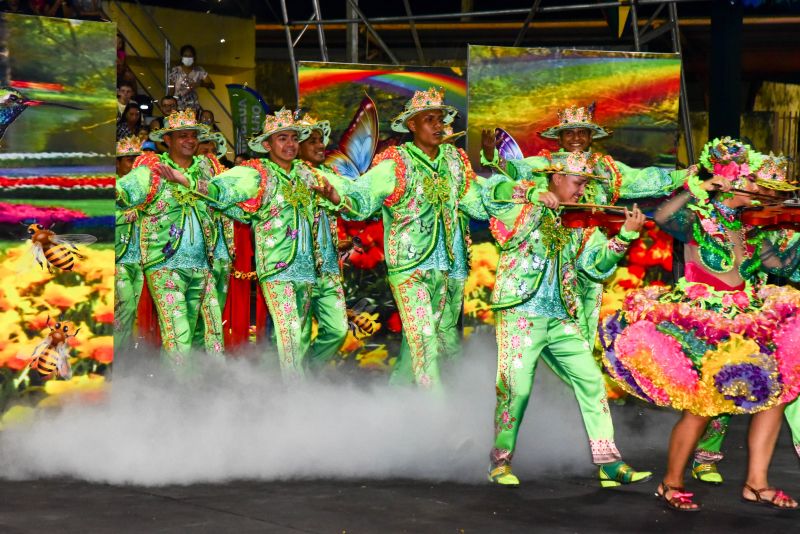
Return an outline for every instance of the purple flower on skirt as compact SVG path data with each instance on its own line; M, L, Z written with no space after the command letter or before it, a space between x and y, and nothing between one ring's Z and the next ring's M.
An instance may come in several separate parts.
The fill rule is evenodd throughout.
M757 411L778 394L779 386L770 376L770 371L750 363L727 365L720 369L714 377L715 386L725 398L732 401L737 406L749 411ZM737 392L735 395L725 394L726 389ZM741 386L745 386L746 391L741 391Z

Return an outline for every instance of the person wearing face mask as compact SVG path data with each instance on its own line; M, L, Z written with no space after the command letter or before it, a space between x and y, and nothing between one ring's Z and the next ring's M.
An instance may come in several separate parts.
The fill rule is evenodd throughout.
M196 64L196 52L193 46L188 44L181 47L180 51L181 57L181 64L172 68L169 75L169 94L175 96L179 110L191 109L198 113L200 108L199 100L196 89L201 86L212 90L215 86L205 70Z

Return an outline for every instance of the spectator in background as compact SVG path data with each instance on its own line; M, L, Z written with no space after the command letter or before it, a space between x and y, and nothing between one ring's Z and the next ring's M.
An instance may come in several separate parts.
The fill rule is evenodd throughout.
M235 156L234 165L237 166L241 165L242 163L250 158L248 153L240 153Z
M121 81L117 90L117 98L118 118L121 117L125 109L130 103L135 94L135 88L129 82Z
M185 45L180 48L181 64L172 68L169 74L169 94L176 97L179 110L192 109L197 114L200 108L198 95L196 91L196 87L205 87L212 90L215 86L213 82L203 68L196 65L196 51L192 45Z
M149 131L154 131L162 128L163 127L163 123L162 118L156 117L149 121L148 126Z
M29 6L27 1L15 0L5 0L4 2L0 2L0 11L18 14L32 15L34 14L33 10Z
M130 102L125 107L122 114L117 122L117 140L127 137L138 136L143 127L141 114L138 103L134 102Z
M100 9L100 2L97 0L70 0L70 4L72 9L72 16L86 20L105 20L102 12ZM118 51L119 49L119 36L118 38Z
M211 131L219 131L213 112L209 109L205 109L200 112L199 121L203 124L207 125Z
M178 103L176 98L172 96L167 95L160 100L159 107L162 113L162 117L166 117L170 114L178 109Z
M69 6L65 4L64 0L29 0L30 6L34 14L42 16L57 17L68 17L72 14Z

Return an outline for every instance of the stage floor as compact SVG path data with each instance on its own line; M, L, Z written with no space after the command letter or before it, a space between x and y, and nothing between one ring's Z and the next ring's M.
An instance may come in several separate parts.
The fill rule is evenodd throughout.
M152 487L102 485L73 480L0 481L0 532L6 534L43 531L92 533L195 532L417 533L568 532L791 532L800 524L800 512L782 512L740 503L739 496L744 474L744 436L748 418L740 417L733 420L728 441L728 456L722 467L727 482L719 488L689 482L688 487L706 507L698 514L680 514L666 509L652 496L659 476L663 471L663 454L641 451L637 454L629 441L627 461L637 466L657 466L655 480L628 488L603 490L589 477L523 479L523 486L515 490L482 485L425 482L401 479L350 481L320 480L260 482L256 481ZM800 463L791 447L788 432L784 427L771 471L771 483L800 498Z

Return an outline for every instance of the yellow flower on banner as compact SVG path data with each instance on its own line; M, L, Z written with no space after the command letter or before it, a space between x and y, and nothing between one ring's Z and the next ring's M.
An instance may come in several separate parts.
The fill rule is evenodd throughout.
M16 302L18 298L18 293L15 288L8 287L4 287L0 284L0 312L9 310L15 307Z
M354 336L352 330L348 329L347 335L345 340L343 344L339 350L341 353L348 354L364 346L364 343L359 339Z
M47 303L63 310L74 307L75 305L86 301L91 293L94 291L92 287L84 285L68 287L54 283L50 283L45 288L41 297Z
M385 371L389 369L389 366L386 361L388 357L388 351L385 344L381 344L372 350L358 354L356 358L359 362L359 366L363 368Z
M30 420L35 414L35 409L29 406L15 405L5 412L0 419L0 431L12 425L18 424Z
M36 406L43 408L48 407L61 406L65 400L78 396L85 399L94 399L104 395L106 386L105 378L101 375L91 374L86 375L78 375L73 377L69 380L49 380L45 383L44 390L49 395L40 401Z
M110 300L111 294L107 293L100 301L95 304L93 311L93 319L98 323L104 323L108 324L113 323L114 317L114 309L113 304Z
M101 336L91 338L80 344L76 347L79 353L82 357L94 359L100 363L107 364L113 362L113 336Z
M470 248L470 253L471 263L473 268L482 267L486 267L492 270L496 270L497 264L499 260L499 254L496 246L490 242L484 242L486 243L473 244Z
M103 280L109 276L113 278L114 272L114 249L88 249L84 248L83 253L87 258L78 262L73 269L73 271L84 276L86 282L94 283Z

